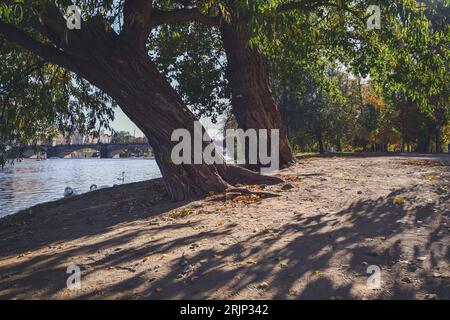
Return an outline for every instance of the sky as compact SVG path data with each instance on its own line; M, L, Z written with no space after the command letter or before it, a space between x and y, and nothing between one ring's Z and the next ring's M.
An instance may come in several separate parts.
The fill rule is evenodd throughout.
M111 123L112 128L116 131L128 131L132 135L139 137L143 137L144 135L140 129L126 116L120 108L116 107L114 110L115 114L115 120ZM219 126L212 123L209 118L203 118L199 120L207 130L220 130ZM213 133L209 133L213 139L215 135ZM221 122L219 117L218 123Z
M144 135L141 130L139 130L135 124L126 116L120 108L116 108L114 109L115 115L115 119L112 123L111 125L114 130L119 131L127 131L131 134L136 136L137 137L143 137Z

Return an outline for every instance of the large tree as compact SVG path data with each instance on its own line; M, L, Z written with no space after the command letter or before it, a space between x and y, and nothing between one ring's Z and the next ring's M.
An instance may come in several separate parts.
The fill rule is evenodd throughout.
M99 3L91 1L81 1L77 2L83 13L83 20L80 29L68 30L63 13L73 1L35 1L31 1L26 4L22 1L8 1L3 7L0 22L0 34L10 41L19 45L45 60L71 71L87 80L112 98L128 116L146 135L153 150L170 196L177 201L203 195L210 192L221 192L225 190L228 183L254 183L258 182L273 183L281 181L272 177L263 177L241 168L227 165L187 164L175 165L171 159L172 148L177 144L170 139L175 129L183 128L189 131L193 138L195 117L158 69L148 54L146 47L146 40L156 26L171 22L176 11L166 12L155 8L152 1L144 0L124 0ZM186 9L181 14L196 20L210 21L214 19L202 14L197 10ZM13 7L20 7L21 17L10 13Z

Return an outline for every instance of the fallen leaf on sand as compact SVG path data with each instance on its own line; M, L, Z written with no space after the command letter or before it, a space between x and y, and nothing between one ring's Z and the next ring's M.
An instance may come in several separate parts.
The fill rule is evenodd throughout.
M174 219L179 219L187 216L193 214L193 211L188 209L183 209L179 210L174 210L169 213L169 216Z
M402 205L406 202L405 201L404 197L398 196L394 199L394 203L397 205Z
M164 253L162 254L161 255L161 259L162 259L166 258L169 254L168 253Z
M228 204L232 205L236 203L239 203L247 205L250 204L258 202L262 200L262 198L260 195L254 194L251 194L247 195L238 195L226 200L224 204Z
M314 274L318 277L322 277L323 275L324 274L320 271L315 271L315 273Z
M265 234L269 236L274 237L278 236L278 232L275 231L271 229L266 229L265 232Z
M242 266L255 264L257 263L255 259L249 259L247 260L246 260L240 263L241 266L242 264Z
M286 177L285 180L288 181L292 182L299 183L303 180L302 179L298 177Z

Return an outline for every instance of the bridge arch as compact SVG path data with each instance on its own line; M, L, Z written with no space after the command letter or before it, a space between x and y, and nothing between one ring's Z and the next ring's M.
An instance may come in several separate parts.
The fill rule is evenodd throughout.
M129 150L131 152L137 151L142 152L147 152L151 151L150 146L146 143L130 143L128 144L103 144L81 145L60 145L47 147L45 148L48 157L63 157L75 151L91 149L99 152L101 158L111 158L115 155L125 150Z
M101 152L100 147L97 145L56 145L58 146L48 147L46 149L48 158L53 157L64 158L71 154L72 153L78 151L89 150L93 152Z

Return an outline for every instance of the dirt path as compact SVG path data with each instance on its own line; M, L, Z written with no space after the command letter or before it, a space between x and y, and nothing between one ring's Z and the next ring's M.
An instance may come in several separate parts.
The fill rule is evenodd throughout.
M415 158L386 156L382 157L303 158L295 167L279 172L290 184L263 188L251 187L252 194L232 192L189 203L172 203L164 199L165 194L161 181L146 182L95 192L72 199L39 206L0 220L0 298L101 299L107 298L156 299L306 299L387 298L450 299L450 169L448 156ZM81 267L81 290L71 291L66 288L66 268L73 263ZM367 288L367 268L370 264L381 268L381 289Z

